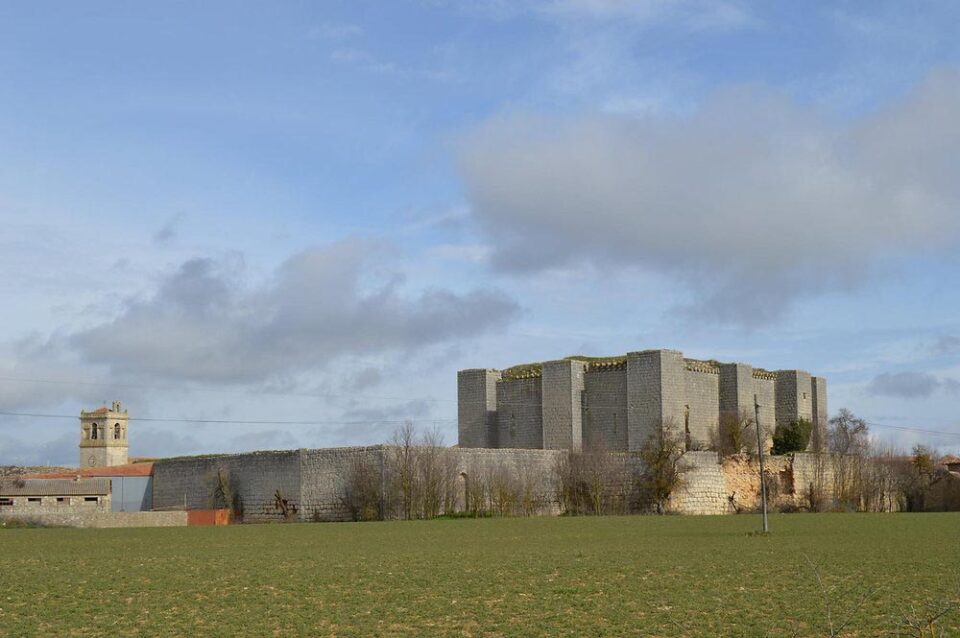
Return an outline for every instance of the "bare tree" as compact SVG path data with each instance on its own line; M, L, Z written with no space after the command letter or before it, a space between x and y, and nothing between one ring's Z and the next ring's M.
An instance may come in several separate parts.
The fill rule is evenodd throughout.
M869 457L869 429L865 421L857 417L847 409L841 409L837 416L829 420L829 429L827 435L827 449L833 455L834 471L834 494L838 505L847 509L858 511L868 508L867 502L872 498L873 487L867 483L874 477L872 470L872 461Z
M639 450L639 456L643 464L642 471L638 481L638 489L642 504L647 508L659 514L665 513L669 499L674 492L683 482L683 469L680 463L684 450L684 442L669 422L664 422L663 426L651 434Z
M420 497L419 510L423 518L434 518L442 513L444 506L448 499L448 489L454 477L448 476L449 464L445 461L449 455L448 451L442 447L443 442L442 435L437 428L425 432L419 440L414 452L415 458L415 467L414 480L417 486L416 492Z
M739 454L751 448L750 428L756 424L751 411L744 409L739 412L733 411L726 411L721 414L717 431L717 439L713 447L724 456Z
M513 513L519 500L519 489L514 476L504 464L500 463L491 469L489 475L489 491L492 508L499 516L505 516Z
M380 464L366 454L358 454L352 458L341 488L338 498L340 504L349 514L353 521L376 520L383 519L382 500L384 496L382 488L382 480Z
M399 515L402 519L411 520L416 516L417 461L416 438L416 430L412 422L407 421L396 430L391 441L390 470L390 475L393 481L394 490L397 494Z

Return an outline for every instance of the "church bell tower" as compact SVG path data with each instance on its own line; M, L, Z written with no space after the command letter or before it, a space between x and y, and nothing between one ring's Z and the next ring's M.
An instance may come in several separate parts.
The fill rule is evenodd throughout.
M80 417L81 429L80 452L80 468L90 468L128 464L128 414L119 401L113 401L110 408L105 406L91 411L81 411Z

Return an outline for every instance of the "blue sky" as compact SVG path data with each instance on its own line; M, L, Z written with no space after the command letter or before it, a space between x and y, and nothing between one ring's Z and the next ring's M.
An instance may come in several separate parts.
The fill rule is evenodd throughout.
M611 354L653 347L677 348L694 357L746 361L769 369L800 367L829 378L831 411L847 406L874 423L952 432L952 438L874 427L879 438L905 447L921 440L946 451L960 448L960 293L956 284L960 238L960 50L957 3L756 3L704 0L579 0L432 2L231 3L24 3L0 6L0 295L7 310L0 322L0 412L68 415L119 397L136 416L153 418L317 422L310 425L141 422L132 433L132 454L146 455L381 442L405 418L456 439L455 372L462 367L496 367L577 353ZM76 421L0 415L0 463L74 463Z

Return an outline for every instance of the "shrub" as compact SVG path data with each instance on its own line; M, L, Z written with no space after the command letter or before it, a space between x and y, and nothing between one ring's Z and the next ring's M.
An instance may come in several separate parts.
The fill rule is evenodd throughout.
M773 454L780 455L805 450L809 444L813 428L812 422L802 418L792 422L786 426L778 426L775 431L773 439Z
M684 451L683 439L676 434L670 423L665 423L648 438L638 452L643 465L643 470L639 478L637 486L641 504L645 509L660 514L666 513L667 504L672 494L683 482L683 470L679 464Z

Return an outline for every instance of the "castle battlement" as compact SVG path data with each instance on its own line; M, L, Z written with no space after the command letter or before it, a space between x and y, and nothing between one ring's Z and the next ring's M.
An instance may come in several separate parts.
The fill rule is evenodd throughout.
M505 369L471 369L458 371L458 426L460 447L477 448L580 449L593 447L613 451L638 450L657 429L671 428L683 436L689 450L702 449L716 444L722 414L754 416L754 403L760 404L759 423L769 439L776 427L804 418L814 423L813 446L821 440L827 424L827 399L826 380L801 370L769 371L746 364L684 358L683 353L675 350L645 350L612 357L574 356L559 360L521 364Z

